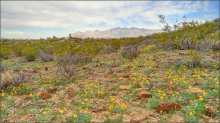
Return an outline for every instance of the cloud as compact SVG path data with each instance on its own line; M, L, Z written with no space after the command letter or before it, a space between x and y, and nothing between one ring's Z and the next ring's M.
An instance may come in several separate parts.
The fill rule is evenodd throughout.
M129 27L152 28L159 28L157 15L162 14L168 17L173 17L186 15L190 13L197 12L202 12L209 11L210 1L179 1L181 2L173 1L108 1L46 1L1 1L1 28L2 32L11 31L23 32L36 38L36 36L45 37L53 35L58 35L63 34L63 36L68 35L68 33L78 31L94 30L97 29L103 30L105 29L123 26ZM35 32L38 35L34 35Z

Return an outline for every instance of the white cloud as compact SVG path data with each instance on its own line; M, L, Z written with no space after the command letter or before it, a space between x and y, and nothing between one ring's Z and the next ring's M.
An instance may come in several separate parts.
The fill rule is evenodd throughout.
M167 16L180 15L188 14L189 13L203 10L203 6L204 7L204 11L207 10L209 2L204 2L196 1L198 2L182 1L180 2L170 1L116 1L66 1L1 1L1 30L5 31L12 30L29 30L31 34L31 30L52 30L54 29L56 33L58 29L59 30L66 30L66 34L76 31L80 31L100 29L102 30L119 26L125 26L130 27L135 26L145 28L159 28L158 23L158 19L157 15L162 14ZM128 24L127 26L121 19L125 19ZM99 26L100 23L105 23L105 26ZM41 35L45 37L44 33ZM95 25L91 26L88 25Z

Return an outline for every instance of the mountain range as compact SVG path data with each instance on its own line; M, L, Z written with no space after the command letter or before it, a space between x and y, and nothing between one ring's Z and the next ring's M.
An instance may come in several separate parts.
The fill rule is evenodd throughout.
M150 29L138 28L134 27L128 28L124 27L126 28L114 28L106 30L100 31L101 30L90 31L80 32L76 32L71 34L72 37L83 38L89 38L87 37L94 38L118 38L127 37L131 37L146 36L151 34L156 33L162 32L162 30L158 29Z

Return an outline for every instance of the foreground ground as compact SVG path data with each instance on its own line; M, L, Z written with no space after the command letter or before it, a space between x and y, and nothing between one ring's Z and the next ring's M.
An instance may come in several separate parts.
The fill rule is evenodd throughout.
M1 92L1 120L13 122L49 121L64 122L69 121L74 122L85 122L89 121L96 122L148 122L177 122L177 118L180 122L199 121L218 122L220 116L219 109L219 83L218 62L219 52L209 52L204 59L204 65L200 67L190 68L183 65L178 65L177 60L188 58L188 50L178 50L166 51L158 49L156 50L142 53L133 61L122 58L119 52L105 55L99 55L93 59L93 62L79 68L73 82L63 79L61 75L57 70L56 61L48 62L37 61L31 62L22 62L21 58L13 58L2 61L2 65L5 66L5 71L1 73L2 81L7 81L7 77L12 76L12 74L22 72L31 77L31 81ZM163 104L167 105L170 103L176 104L175 108L166 112L162 109L158 109L158 105Z

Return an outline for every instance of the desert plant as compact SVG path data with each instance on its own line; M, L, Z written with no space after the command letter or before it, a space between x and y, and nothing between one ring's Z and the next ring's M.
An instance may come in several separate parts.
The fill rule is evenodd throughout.
M45 62L52 61L53 59L53 51L50 49L44 49L46 50L42 50L39 55L40 59Z
M122 55L124 58L131 59L131 60L138 56L138 49L137 45L127 45L129 46L125 46L122 51Z
M189 66L190 68L194 68L199 66L200 64L201 66L201 62L203 58L202 54L196 51L191 51L193 50L189 51L189 59L190 57Z
M7 89L7 87L12 86L16 86L20 84L29 82L31 80L27 77L28 76L22 73L18 74L11 74L9 78L7 78L7 81L2 82L0 85L0 89L3 90Z
M111 53L115 52L117 49L113 47L109 46L104 46L104 53L110 54Z
M69 54L65 55L59 58L58 61L58 69L61 74L65 77L66 77L71 81L73 80L75 73L76 75L76 71L77 67L79 67L92 61L92 59L90 57L86 56L74 55Z
M172 50L177 48L177 47L174 43L170 42L169 42L165 44L164 49L168 50Z
M212 48L212 46L211 41L207 40L206 40L202 42L197 45L196 48L197 51L206 52L211 50Z
M216 41L213 45L213 50L220 50L220 40Z
M193 49L194 44L192 40L190 40L186 39L182 41L179 45L180 45L180 49L185 50L189 49Z
M3 65L1 63L0 65L0 73L4 71L5 69Z

